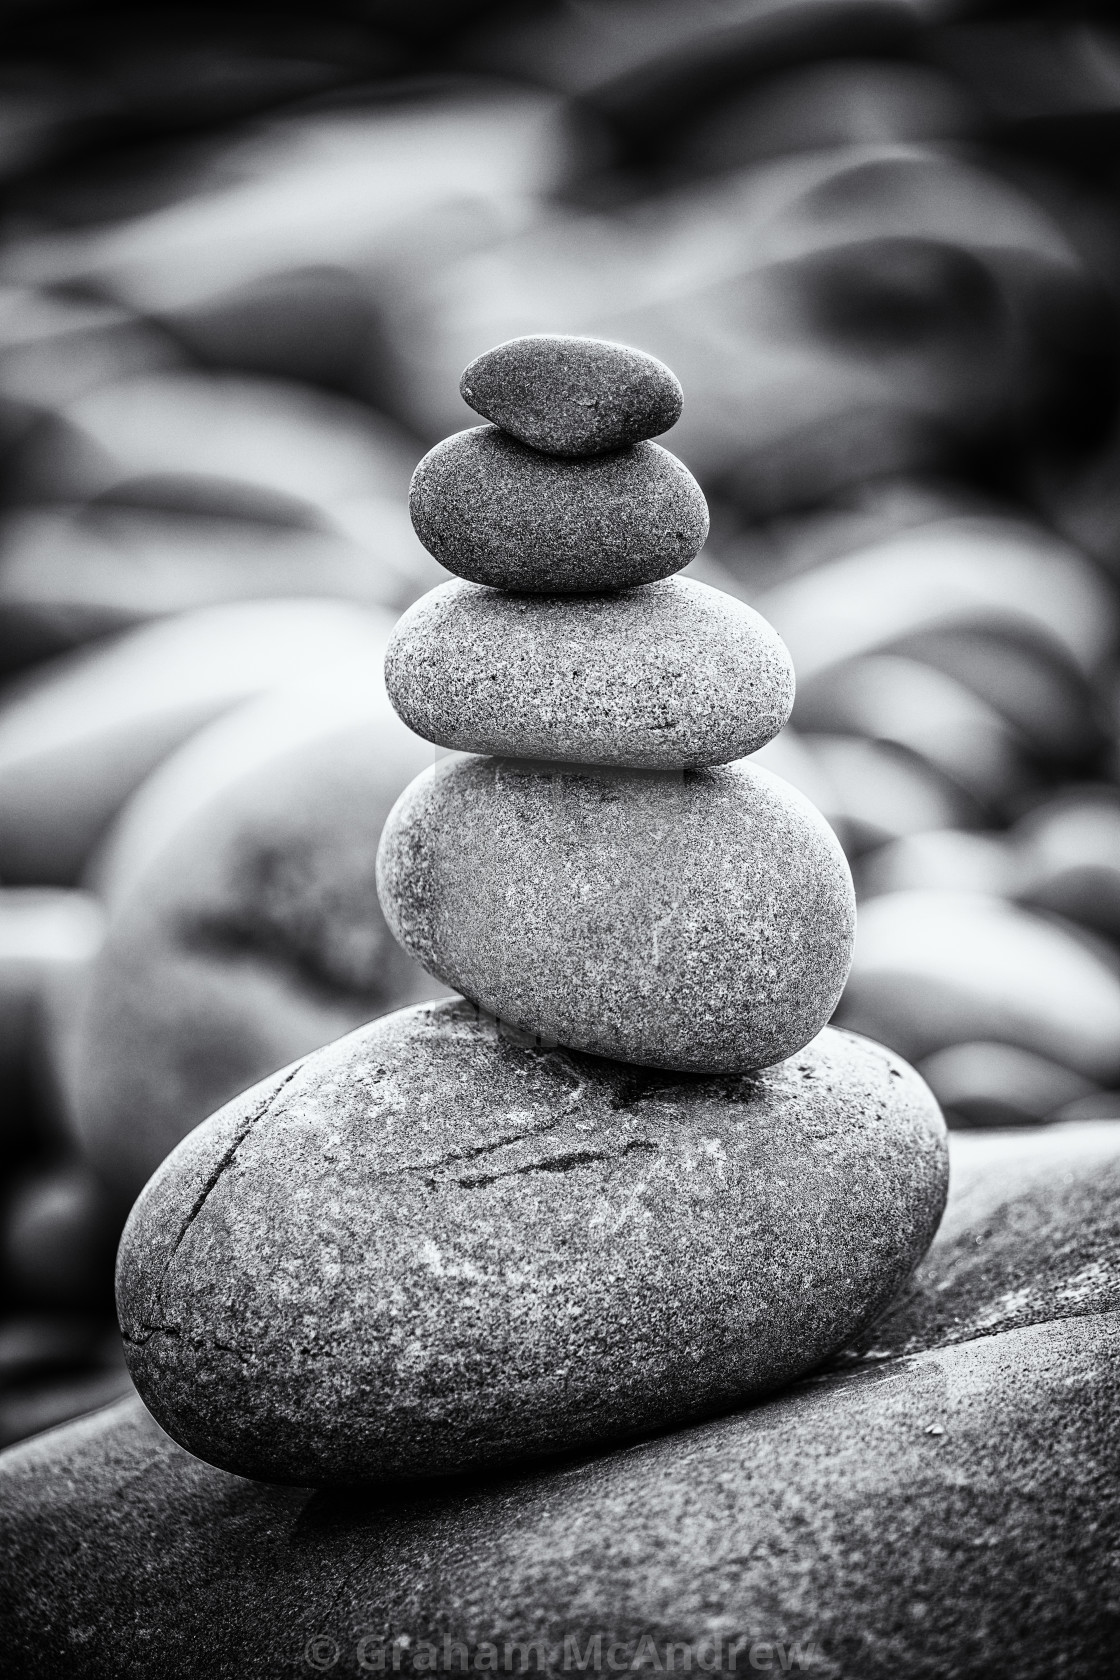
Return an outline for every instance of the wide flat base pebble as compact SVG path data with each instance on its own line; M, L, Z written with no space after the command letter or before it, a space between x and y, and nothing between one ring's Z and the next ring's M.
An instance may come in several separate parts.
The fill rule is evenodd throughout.
M624 588L651 582L680 570L700 551L708 532L707 506L698 483L677 458L650 441L582 461L541 454L490 425L454 434L433 448L417 466L410 492L410 512L420 541L448 570L471 581L505 589L568 593Z
M694 1072L740 1071L777 1062L809 1041L831 1016L849 970L856 904L847 862L834 834L814 807L786 782L746 760L701 771L661 772L538 764L512 759L445 759L415 780L396 804L383 830L378 861L378 889L391 931L428 971L504 1020L550 1041L629 1062Z
M793 703L794 679L790 659L776 632L746 604L692 579L673 578L620 594L572 597L515 596L455 580L427 594L398 622L386 655L386 684L397 713L420 737L460 751L638 767L703 767L743 757L774 737L787 720Z
M471 1471L612 1441L711 1413L782 1386L875 1319L932 1240L948 1179L945 1127L933 1098L914 1071L872 1042L827 1030L797 1057L761 1074L733 1080L673 1077L523 1044L461 1000L404 1010L351 1034L237 1099L183 1141L141 1194L121 1240L117 1298L130 1374L162 1427L198 1456L238 1473L291 1482L337 1483Z
M583 456L601 453L656 436L668 430L680 416L684 397L678 380L660 360L632 347L592 338L557 335L527 335L499 345L472 361L461 376L460 393L471 408L532 448L565 456Z

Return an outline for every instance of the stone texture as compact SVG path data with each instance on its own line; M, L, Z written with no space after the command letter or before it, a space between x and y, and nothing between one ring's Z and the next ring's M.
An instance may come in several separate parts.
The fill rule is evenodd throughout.
M563 456L587 456L613 450L659 435L674 425L682 412L683 394L678 380L662 362L641 350L599 339L561 335L530 335L505 342L472 361L461 376L460 393L468 406L532 448Z
M750 1673L751 1641L762 1669L798 1671L840 1680L944 1680L944 1676L1095 1680L1113 1668L1117 1634L1114 1558L1120 1535L1113 1468L1120 1450L1120 1315L1039 1325L810 1384L761 1407L553 1473L397 1497L284 1489L238 1479L190 1458L132 1400L18 1448L0 1459L0 1550L6 1575L0 1622L8 1666L27 1680L227 1674L250 1680L323 1671L347 1677L391 1667L393 1639L404 1675L425 1673L435 1645L440 1672L460 1672L453 1639L466 1643L470 1671L573 1673L569 1637L580 1654L600 1635L598 1671L628 1667L648 1633L664 1669L667 1643L684 1642L711 1664L713 1640L742 1641L734 1671ZM508 1642L544 1641L524 1656Z
M236 1100L187 1138L146 1187L125 1228L118 1264L118 1305L132 1380L162 1426L200 1458L263 1479L330 1484L467 1471L616 1440L714 1412L776 1388L815 1364L879 1313L929 1244L944 1204L948 1148L939 1110L918 1075L871 1042L827 1030L793 1061L740 1080L679 1078L517 1043L461 999L398 1012L324 1049Z
M856 913L850 873L837 840L818 812L788 784L747 761L700 771L650 772L538 765L518 760L471 758L443 761L412 782L384 825L378 861L378 888L389 924L399 941L431 972L493 1014L545 1039L628 1062L695 1072L739 1071L776 1062L806 1044L830 1017L847 975Z
M908 1354L1060 1319L1120 1312L1120 1126L1111 1121L1057 1124L1040 1130L952 1134L952 1195L934 1247L881 1321L856 1340L843 1359Z
M700 486L676 456L648 441L602 456L576 461L540 454L490 425L461 432L440 442L417 466L410 492L410 512L423 545L449 570L473 582L506 589L557 594L619 589L651 582L680 570L700 551L708 532L708 512Z
M73 1062L74 1117L84 1150L125 1209L173 1145L215 1108L259 1078L374 1016L439 990L393 941L378 905L375 882L376 838L393 803L433 750L405 730L383 697L379 711L328 711L300 740L300 718L287 702L270 702L214 728L148 787L118 828L105 870L110 929L93 969Z
M429 593L399 620L386 654L386 683L400 717L418 734L443 746L463 751L636 767L699 767L727 762L758 749L782 728L793 706L793 669L780 638L752 608L693 579L673 578L620 594L573 597L513 596L456 580Z

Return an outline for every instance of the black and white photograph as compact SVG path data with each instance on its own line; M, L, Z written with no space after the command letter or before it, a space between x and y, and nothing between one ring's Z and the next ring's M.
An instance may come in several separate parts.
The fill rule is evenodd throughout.
M1103 1680L1120 1673L1120 10L1083 0L0 0L0 1672L6 1680L421 1680L807 1676L814 1680Z

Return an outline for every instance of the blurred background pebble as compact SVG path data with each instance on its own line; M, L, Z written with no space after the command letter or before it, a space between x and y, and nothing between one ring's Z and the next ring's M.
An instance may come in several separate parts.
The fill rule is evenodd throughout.
M494 342L526 330L586 331L633 342L668 360L686 386L686 411L670 442L705 485L713 536L692 570L759 607L787 638L800 678L793 722L760 756L823 808L848 849L862 903L855 966L837 1018L915 1060L956 1126L1034 1126L1065 1117L1120 1117L1120 405L1120 30L1108 6L891 0L377 0L171 8L44 0L0 13L0 1392L0 1440L10 1441L100 1403L126 1387L111 1310L112 1257L123 1209L175 1141L231 1093L372 1015L438 991L388 938L372 886L375 839L395 796L431 756L387 707L379 667L394 616L440 577L404 513L409 473L431 442L476 420L456 396L459 369Z

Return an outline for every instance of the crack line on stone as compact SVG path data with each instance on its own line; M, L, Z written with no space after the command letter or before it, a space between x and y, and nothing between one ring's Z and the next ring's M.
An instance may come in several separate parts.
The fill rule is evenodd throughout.
M237 1153L253 1128L269 1113L281 1093L297 1075L303 1065L302 1061L295 1065L259 1108L243 1125L210 1174L196 1198L180 1230L169 1256L164 1272L164 1278L187 1233L201 1212L210 1195L232 1163Z
M453 1181L465 1189L483 1188L500 1180L535 1172L565 1172L578 1166L616 1159L635 1152L656 1152L656 1145L649 1140L637 1139L629 1141L616 1156L604 1151L577 1150L550 1160L530 1162L503 1172L457 1178Z
M269 1113L281 1093L299 1073L305 1062L301 1058L244 1123L207 1178L191 1207L168 1254L152 1296L153 1311L159 1307L170 1268L187 1233L200 1214L208 1198L230 1165L252 1129ZM160 1333L177 1336L182 1334L180 1327L163 1324L151 1324L145 1317L138 1326L148 1333L140 1337L131 1337L122 1331L122 1338L137 1346L145 1345L153 1334Z

